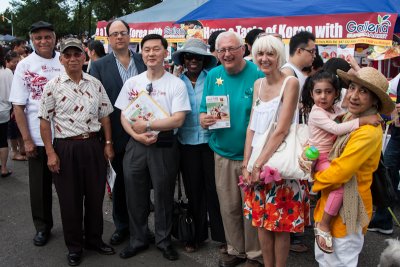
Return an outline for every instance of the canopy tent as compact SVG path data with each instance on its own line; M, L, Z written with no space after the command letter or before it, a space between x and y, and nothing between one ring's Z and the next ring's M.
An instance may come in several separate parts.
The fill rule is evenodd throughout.
M7 34L5 35L4 35L0 37L0 41L9 42L13 41L13 40L17 38L11 35Z
M210 0L177 21L177 23L198 20L203 26L205 40L214 30L223 29L236 31L244 37L247 32L253 28L261 28L269 32L279 32L286 41L299 30L307 30L312 32L316 35L318 44L336 44L367 43L377 45L390 45L396 27L396 32L400 32L400 22L398 18L400 11L400 5L398 0L334 0L315 0L311 1L297 0L251 0L247 1L237 0Z
M183 1L179 0L164 0L164 1L150 8L117 18L127 22L130 27L131 42L138 42L146 35L152 33L160 34L172 42L177 42L182 41L185 37L186 31L179 26L181 25L176 25L175 21L196 8L207 2L207 0L187 0ZM105 29L108 22L104 21L99 21L97 25L96 34L96 39L106 39L106 33Z

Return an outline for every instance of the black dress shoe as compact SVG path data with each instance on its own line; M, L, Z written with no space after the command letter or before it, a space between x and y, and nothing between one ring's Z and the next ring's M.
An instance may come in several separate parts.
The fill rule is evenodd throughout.
M85 245L85 249L89 250L93 250L99 253L99 254L106 255L111 255L115 254L115 250L110 246L104 243L102 243L102 244L98 246L94 245L90 245L90 244Z
M147 245L142 246L134 248L133 248L129 245L120 252L120 257L124 259L129 258L134 256L141 251L147 250L149 246Z
M69 252L67 256L68 264L68 265L73 266L77 266L81 263L81 259L82 253L80 252Z
M177 252L173 247L172 245L171 245L164 249L159 248L163 253L163 257L171 261L174 261L178 259L179 257L178 253Z
M49 238L50 234L50 232L46 231L38 231L33 239L33 241L34 245L39 246L44 246L47 242Z
M115 231L112 235L110 240L110 244L113 245L118 245L122 243L129 235L129 233L127 232L119 231Z

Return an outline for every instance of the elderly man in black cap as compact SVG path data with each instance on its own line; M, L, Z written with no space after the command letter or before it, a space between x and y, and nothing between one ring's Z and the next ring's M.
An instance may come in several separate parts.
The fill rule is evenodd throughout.
M9 101L13 103L16 120L25 145L25 149L29 162L29 176L30 198L33 221L37 232L33 240L35 246L42 246L47 243L53 223L52 214L52 179L51 174L47 166L47 156L45 152L44 145L40 137L39 124L39 120L37 114L43 89L46 83L64 70L59 60L59 54L54 51L56 37L53 26L47 22L40 21L33 24L30 29L30 35L35 51L27 57L20 61L15 71Z
M72 266L80 265L83 248L94 250L103 255L110 255L115 253L113 249L102 241L103 227L102 207L106 180L106 160L112 160L114 153L112 145L110 120L108 116L113 110L112 105L102 84L95 78L81 71L85 60L85 54L81 41L74 38L68 38L61 43L61 53L60 60L65 69L65 73L61 73L46 84L41 101L38 115L40 119L40 130L48 159L47 165L52 173L59 200L65 242L68 248L68 264ZM100 142L98 133L102 126L106 144ZM52 142L51 121L54 127L54 142ZM84 235L82 229L82 224L84 229Z

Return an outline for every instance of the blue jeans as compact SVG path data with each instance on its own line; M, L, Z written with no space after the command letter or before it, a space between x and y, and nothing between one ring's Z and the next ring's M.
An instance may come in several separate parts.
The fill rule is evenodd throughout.
M390 140L385 151L384 158L384 163L389 169L390 174L392 179L392 183L397 193L398 197L400 197L400 191L398 191L399 178L400 156L400 136L393 136ZM388 226L393 227L392 217L388 209L384 208L377 208L374 216L372 220L373 222L381 225L382 226ZM392 207L393 208L394 204Z

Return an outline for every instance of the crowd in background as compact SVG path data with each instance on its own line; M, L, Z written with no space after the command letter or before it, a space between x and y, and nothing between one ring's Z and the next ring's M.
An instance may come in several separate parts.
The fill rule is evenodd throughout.
M195 252L209 237L220 244L219 266L235 266L243 262L248 266L285 266L289 251L303 252L309 249L301 242L305 226L312 225L310 203L314 211L316 241L315 256L320 266L356 266L366 230L389 234L393 232L392 217L386 209L377 209L373 218L370 189L372 177L381 156L382 140L382 120L389 119L394 107L399 113L400 73L389 83L383 75L371 67L360 68L354 59L333 58L324 64L312 33L300 32L290 39L288 60L280 35L256 29L249 31L244 41L237 33L220 31L212 33L207 44L197 39L188 39L183 47L172 54L173 67L166 72L164 64L168 43L162 36L151 34L145 37L140 44L141 54L129 50L129 25L122 20L109 22L106 29L111 50L107 55L101 41L64 37L57 42L53 25L43 21L33 24L29 31L34 50L22 39L15 39L9 47L0 47L0 146L1 178L12 176L6 160L29 161L29 177L32 215L36 231L33 241L36 246L44 246L50 237L53 224L51 206L51 188L53 181L59 196L65 243L68 249L68 265L80 265L84 249L91 249L108 256L116 252L102 240L103 227L101 209L106 185L105 170L108 160L117 174L113 190L107 185L109 195L112 199L115 230L110 239L110 245L118 245L129 239L128 245L119 254L121 258L130 258L147 249L154 242L167 260L177 260L179 256L171 241L174 190L177 174L181 172L189 209L196 230L194 239L184 242L186 252ZM310 143L320 149L323 155L316 164L314 181L283 179L260 185L260 174L287 134L293 122L308 123L310 128ZM169 117L152 121L139 119L129 122L121 112L142 93L148 94L167 112ZM397 190L399 182L400 151L399 128L392 125L390 129L391 137L383 156ZM207 111L206 96L228 96L230 123L229 128L209 130L218 120ZM268 139L251 167L249 161L254 148L261 141L268 125L274 123L273 112L278 114L275 131ZM148 228L148 217L151 209L155 211L155 230ZM395 106L388 96L389 92L398 96ZM356 207L348 202L348 195L357 200ZM243 187L238 186L239 176L243 177ZM154 191L154 204L150 199L150 190ZM50 122L54 125L53 144ZM81 164L91 172L82 171ZM100 181L92 177L105 176ZM64 118L60 111L69 113ZM88 114L79 114L89 108ZM83 206L86 214L82 219Z

